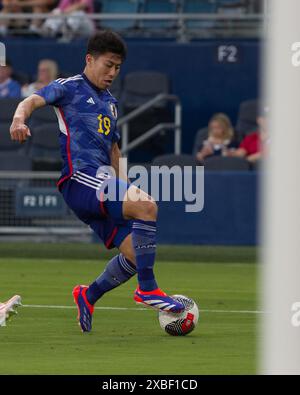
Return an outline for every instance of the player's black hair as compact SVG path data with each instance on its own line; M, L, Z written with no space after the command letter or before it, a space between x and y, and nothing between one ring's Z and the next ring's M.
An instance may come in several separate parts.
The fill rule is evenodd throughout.
M111 30L102 30L97 32L89 39L87 47L87 54L91 54L92 56L97 57L108 52L111 52L118 55L122 58L123 62L126 58L127 52L127 48L125 43L119 34Z

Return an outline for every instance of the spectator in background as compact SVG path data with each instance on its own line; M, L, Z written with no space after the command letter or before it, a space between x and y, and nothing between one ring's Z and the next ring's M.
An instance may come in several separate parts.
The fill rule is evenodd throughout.
M259 161L265 155L266 151L266 145L269 141L269 137L267 125L267 120L266 116L268 111L265 107L257 118L258 130L255 131L245 136L240 145L238 149L230 151L229 155L232 156L244 158L253 164Z
M20 8L13 3L13 1L9 0L2 0L1 3L1 14L11 13L20 12ZM10 23L10 20L4 19L5 20L0 20L0 36L5 36L7 32L7 29Z
M67 15L66 22L61 18L54 17L47 20L43 27L43 35L54 37L61 33L66 40L76 37L87 37L93 34L95 30L95 26L92 20L87 15L94 12L94 0L60 0L57 8L53 10L53 15Z
M50 12L57 2L57 0L2 0L2 13L15 13L19 12L44 13ZM43 20L38 19L33 19L29 27L29 30L34 33L38 33ZM5 20L7 21L1 21L0 28L0 35L5 35L7 31L7 28L11 21Z
M206 157L216 155L221 155L226 156L230 149L236 147L233 141L234 131L231 122L229 118L226 114L222 113L216 113L210 120L208 126L208 137L203 143L196 155L196 161L203 162Z
M37 79L36 81L28 85L24 85L22 88L22 97L27 97L29 96L38 90L49 84L53 80L57 79L58 75L58 66L56 62L52 60L44 59L39 62L38 66Z
M21 96L21 87L19 83L11 78L13 71L13 69L11 64L9 60L6 60L6 66L0 66L0 99L3 98L20 98Z

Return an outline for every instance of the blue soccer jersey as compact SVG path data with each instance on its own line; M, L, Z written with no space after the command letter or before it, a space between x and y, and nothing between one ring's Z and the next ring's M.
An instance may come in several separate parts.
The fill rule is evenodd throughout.
M117 130L117 100L112 96L108 90L101 90L89 81L85 74L81 74L65 79L58 79L52 82L47 86L36 92L36 94L44 98L47 104L53 105L58 118L60 133L60 144L63 163L62 174L58 184L59 185L64 181L72 176L76 171L87 168L93 168L97 170L101 165L111 165L110 155L112 144L121 138Z

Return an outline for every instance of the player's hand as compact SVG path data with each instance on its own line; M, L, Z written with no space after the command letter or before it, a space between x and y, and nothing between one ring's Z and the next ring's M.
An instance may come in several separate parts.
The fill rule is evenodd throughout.
M10 131L11 139L15 141L19 141L21 143L25 142L27 138L27 137L31 136L30 130L26 124L14 121L13 120L12 126L11 124Z

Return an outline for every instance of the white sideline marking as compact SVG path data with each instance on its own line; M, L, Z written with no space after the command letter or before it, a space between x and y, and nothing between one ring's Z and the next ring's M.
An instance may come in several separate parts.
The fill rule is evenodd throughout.
M22 305L22 307L33 308L37 308L56 309L77 309L77 306L69 306L51 305ZM144 308L135 308L117 307L105 307L101 306L103 307L95 307L95 310L126 310L124 311L131 310L147 310Z
M200 309L199 308L200 312L215 313L220 313L241 314L261 314L265 312L257 310L250 311L252 310L224 310L204 309ZM75 306L71 306L49 305L22 305L22 307L29 308L34 308L55 309L77 309L77 307ZM95 310L103 310L136 311L153 311L147 308L138 308L116 307L107 307L101 306L103 307L95 307Z
M224 313L241 314L261 314L265 313L264 311L254 310L255 311L247 310L217 310L203 309L199 309L200 312L217 313Z

